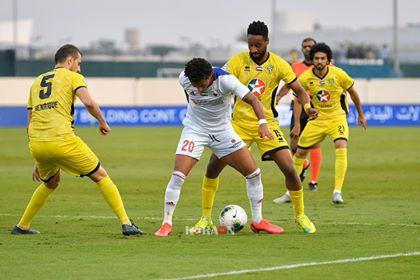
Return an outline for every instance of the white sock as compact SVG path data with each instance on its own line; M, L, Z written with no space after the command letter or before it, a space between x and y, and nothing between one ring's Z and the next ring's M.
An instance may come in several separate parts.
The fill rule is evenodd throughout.
M171 225L172 225L172 217L179 199L182 186L183 186L185 179L186 176L182 173L178 171L174 171L172 174L171 178L167 186L165 194L164 216L163 223L161 224L167 223Z
M261 222L262 218L262 209L263 191L263 187L261 179L261 171L259 168L251 174L247 176L246 177L246 182L248 197L250 201L252 213L252 218L253 222L257 224Z

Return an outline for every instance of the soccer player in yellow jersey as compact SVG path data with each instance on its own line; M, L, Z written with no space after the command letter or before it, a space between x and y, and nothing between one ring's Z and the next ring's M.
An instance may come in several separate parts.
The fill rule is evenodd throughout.
M60 169L72 175L81 176L86 176L96 183L105 199L119 219L122 225L122 234L127 235L142 234L142 231L132 224L126 213L119 191L112 181L94 153L80 138L75 135L73 124L74 103L77 97L81 100L88 110L99 122L99 130L102 135L107 135L111 130L96 103L90 96L83 76L79 74L81 69L82 53L77 47L68 44L61 47L55 54L55 68L37 77L31 87L28 102L28 126L29 148L36 163L32 176L33 180L42 181L33 194L20 221L12 230L12 234L37 234L41 232L29 228L34 217L47 201L54 190L58 187L60 179Z
M258 147L262 160L273 160L284 174L287 188L290 192L294 208L296 221L304 232L312 233L316 231L315 227L304 213L304 209L302 185L293 163L291 154L287 143L280 129L275 108L275 99L277 88L281 80L287 83L293 91L297 93L298 98L309 116L316 117L317 112L310 106L308 97L298 81L289 64L282 58L267 50L268 42L268 28L263 22L257 21L250 24L247 31L248 44L249 52L240 53L231 58L224 67L229 72L238 78L243 84L247 85L250 91L260 100L264 107L266 119L258 121L257 117L250 106L241 100L236 99L234 107L232 125L236 132L248 146L255 142ZM202 186L202 219L193 227L192 232L206 232L213 227L211 215L215 195L219 182L219 175L226 165L212 154ZM271 140L260 138L258 131L259 125L267 123L275 138Z
M347 142L349 134L348 125L346 117L348 111L348 107L346 99L346 92L348 92L358 111L358 124L362 125L366 129L367 125L358 94L354 86L354 82L341 68L329 66L332 56L332 52L329 46L324 43L319 43L312 48L310 54L314 67L305 71L299 78L302 85L309 94L311 98L314 108L318 110L319 114L317 119L308 121L307 124L299 138L298 147L293 159L298 173L302 170L303 163L310 148L324 140L326 136L332 137L335 145L335 186L332 198L332 202L336 204L340 204L344 203L341 193L346 172L347 166Z

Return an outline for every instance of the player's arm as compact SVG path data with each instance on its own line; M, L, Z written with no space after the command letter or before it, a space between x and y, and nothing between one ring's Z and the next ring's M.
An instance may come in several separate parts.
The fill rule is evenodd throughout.
M312 119L316 118L318 114L317 110L311 107L310 102L309 96L308 95L303 88L300 83L299 80L296 80L290 84L289 85L296 95L298 100L299 101L294 104L298 103L303 104L303 107L308 116Z
M263 106L256 96L250 92L249 92L241 99L245 102L251 105L259 121L258 120L259 126L259 136L262 138L267 137L270 139L274 139L274 137L268 128L267 122Z
M356 90L355 90L353 86L351 86L348 90L347 88L347 93L348 91L353 102L357 109L358 113L358 119L357 126L362 125L365 130L367 127L366 119L363 112L360 99L358 94Z
M301 130L300 123L300 118L302 111L302 106L298 101L297 97L294 97L293 108L294 125L292 130L290 132L290 136L293 138L298 138L300 134Z
M99 129L101 134L103 135L107 135L111 130L111 129L104 118L97 103L93 100L88 91L86 87L81 87L76 90L76 94L81 101L85 106L91 115L97 119L99 123Z
M290 90L290 87L286 84L284 84L280 89L277 95L276 96L276 104L278 104L281 99L282 98L288 94Z

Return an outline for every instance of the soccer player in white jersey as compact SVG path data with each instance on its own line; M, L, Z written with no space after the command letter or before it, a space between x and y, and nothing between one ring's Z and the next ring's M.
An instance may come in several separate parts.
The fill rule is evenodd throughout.
M187 63L184 71L180 74L179 81L187 94L188 102L187 114L183 122L184 127L179 142L176 153L174 170L165 192L164 217L161 228L154 235L159 236L169 236L172 231L172 217L180 195L181 189L188 174L200 158L205 146L209 147L217 157L241 173L246 179L247 191L251 206L252 216L251 226L258 231L263 231L273 234L283 233L283 229L262 218L263 186L261 180L261 173L245 144L233 129L230 120L230 98L232 94L251 105L258 119L260 137L273 139L273 136L269 130L262 105L256 96L249 92L248 88L239 82L237 78L219 68L212 67L210 63L201 58L194 58Z

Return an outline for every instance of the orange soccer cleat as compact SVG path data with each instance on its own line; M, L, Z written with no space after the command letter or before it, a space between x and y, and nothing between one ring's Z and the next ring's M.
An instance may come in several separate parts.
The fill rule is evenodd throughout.
M172 231L172 226L170 224L166 223L163 223L159 230L155 232L155 236L162 237L171 235Z
M251 225L251 230L256 233L258 233L262 231L271 234L280 234L284 232L284 230L283 228L276 225L272 224L267 220L266 219L262 219L259 224L255 224L252 220Z

